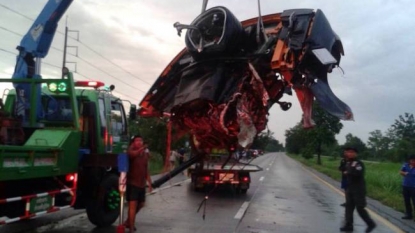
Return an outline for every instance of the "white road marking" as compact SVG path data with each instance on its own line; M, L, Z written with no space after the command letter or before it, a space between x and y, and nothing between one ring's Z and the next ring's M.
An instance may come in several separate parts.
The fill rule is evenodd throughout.
M249 206L250 202L247 201L243 203L241 207L236 214L234 218L237 219L241 219L245 213L247 209Z
M263 181L265 177L263 176L261 177L260 177L259 181L262 182Z

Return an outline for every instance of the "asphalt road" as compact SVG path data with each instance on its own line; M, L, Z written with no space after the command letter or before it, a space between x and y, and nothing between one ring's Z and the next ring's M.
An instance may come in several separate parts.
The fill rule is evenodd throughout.
M247 194L238 194L228 187L215 189L198 213L199 206L207 194L192 192L189 179L182 175L176 177L162 189L151 195L147 196L146 206L137 216L136 224L138 232L150 233L155 232L183 233L190 232L205 233L239 232L248 233L266 233L270 232L297 233L338 232L344 218L344 208L338 205L344 202L344 197L338 188L327 182L282 153L270 153L255 159L252 163L262 167L263 171L252 173L251 178L252 182ZM116 223L113 227L97 229L87 219L86 214L77 214L41 227L32 226L25 231L17 230L19 224L34 225L39 221L47 221L45 217L2 227L0 227L0 232L55 233L65 232L70 233L89 233L93 232L108 233L116 233ZM369 211L378 226L374 232L378 233L403 232L393 224L373 211ZM355 232L364 232L366 226L355 212Z

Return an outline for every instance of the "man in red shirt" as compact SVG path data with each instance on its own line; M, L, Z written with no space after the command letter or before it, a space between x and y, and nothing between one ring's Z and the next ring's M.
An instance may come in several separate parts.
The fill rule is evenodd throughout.
M151 189L151 180L149 175L148 168L149 151L143 141L143 137L136 135L132 137L127 153L129 157L129 170L127 174L127 183L126 198L128 202L128 217L124 225L128 228L130 228L130 232L135 231L135 218L140 209L144 206L146 193L145 187L148 180L150 189Z

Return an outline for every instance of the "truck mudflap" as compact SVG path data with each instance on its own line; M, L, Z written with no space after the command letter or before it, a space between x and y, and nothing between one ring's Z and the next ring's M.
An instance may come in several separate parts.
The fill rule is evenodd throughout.
M43 215L72 207L76 201L77 179L77 174L71 174L73 181L73 187L65 187L64 189L56 190L45 192L29 195L0 199L0 206L5 205L8 203L18 202L20 201L25 203L24 215L16 217L0 216L0 225L3 225ZM55 199L57 195L69 193L71 197L70 205L58 206L55 205Z

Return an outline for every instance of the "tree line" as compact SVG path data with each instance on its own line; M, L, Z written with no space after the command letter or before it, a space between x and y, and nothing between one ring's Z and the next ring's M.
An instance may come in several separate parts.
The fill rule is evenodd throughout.
M286 151L290 153L299 154L306 158L311 158L317 153L317 162L321 164L320 156L324 155L336 157L341 155L342 148L351 146L357 148L359 152L359 157L363 159L398 162L404 161L409 154L415 154L415 122L414 115L410 113L405 113L399 116L391 126L384 132L378 130L370 131L367 143L363 142L360 138L350 133L346 135L346 142L340 146L334 136L339 134L343 126L339 119L323 111L316 102L313 107L313 116L316 126L311 129L304 129L299 121L299 123L285 132L286 140Z

